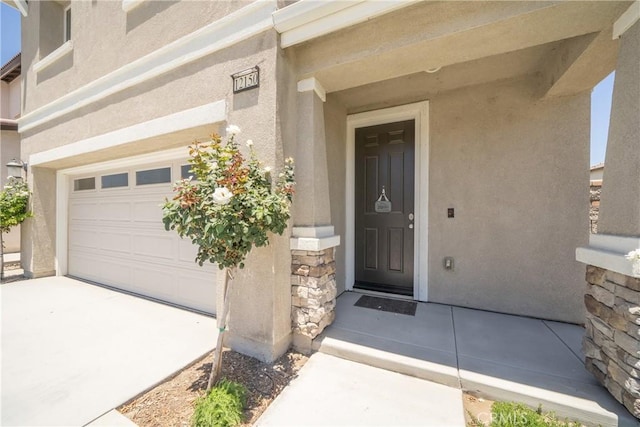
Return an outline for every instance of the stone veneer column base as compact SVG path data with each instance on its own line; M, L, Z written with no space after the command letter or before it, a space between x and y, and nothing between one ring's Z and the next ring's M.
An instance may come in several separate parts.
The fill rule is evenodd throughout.
M586 332L583 341L583 351L585 355L585 366L611 394L631 412L636 418L640 418L640 278L635 278L601 268L588 265L586 274L587 288L585 298L585 304L588 312L585 324Z
M312 340L322 332L324 328L333 322L335 315L336 296L337 292L335 278L335 247L318 251L306 250L292 250L292 273L291 277L293 342L293 348L304 353L310 353Z

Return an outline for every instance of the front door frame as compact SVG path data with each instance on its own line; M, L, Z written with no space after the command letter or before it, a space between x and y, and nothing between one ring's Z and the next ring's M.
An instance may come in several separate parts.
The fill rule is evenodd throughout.
M352 290L355 279L355 130L358 128L407 120L415 120L415 179L414 266L414 300L428 301L428 221L429 155L429 100L415 103L355 114L347 115L347 133L346 138L347 144L346 167L346 212L345 259L346 263L345 270L346 290Z

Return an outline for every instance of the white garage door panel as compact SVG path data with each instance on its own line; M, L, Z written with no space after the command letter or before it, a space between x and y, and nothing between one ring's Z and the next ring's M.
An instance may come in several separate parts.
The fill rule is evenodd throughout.
M192 244L190 240L184 239L180 239L178 246L178 252L179 250L178 259L183 263L194 263L195 261L198 250L196 246Z
M159 206L164 199L163 197L159 197L154 200L144 201L139 201L134 203L134 214L135 222L140 223L149 223L156 224L162 221L162 212Z
M176 280L173 273L164 268L154 268L142 264L133 271L132 283L134 283L138 289L145 290L147 295L164 300L174 300L178 292Z
M70 251L69 255L69 270L71 275L98 282L108 284L115 287L121 287L125 285L129 282L131 274L131 266L117 259L110 259L107 257L100 257L75 253Z
M97 202L88 203L76 201L76 202L70 205L69 214L69 218L71 222L71 220L83 222L88 222L92 221L91 217L96 211L98 204Z
M131 202L115 202L106 202L100 203L99 219L103 221L114 221L118 222L125 221L131 221Z
M160 258L168 260L173 260L175 256L174 250L176 246L175 240L175 236L166 231L164 236L154 236L137 233L133 235L133 255L146 256L153 258Z
M135 171L169 166L169 164L156 165L143 165L129 170L129 187L100 189L101 175L124 172L123 170L99 172L89 176L85 175L77 178L96 177L96 190L71 191L69 199L68 254L68 271L71 275L146 296L206 312L215 314L216 280L219 269L209 263L200 268L194 260L198 249L187 239L180 239L175 232L164 231L161 206L166 197L173 197L170 184L135 185ZM180 166L186 162L172 162L172 182L179 177ZM74 188L72 176L69 188Z
M98 249L98 245L100 242L98 238L98 232L93 230L85 229L74 227L69 230L70 238L70 250L77 250Z
M196 299L196 295L206 295L207 300L215 300L216 296L211 290L215 291L215 283L211 283L215 280L215 276L210 274L203 277L203 275L193 275L186 273L178 276L179 301L186 306L196 306L201 305L204 301ZM197 288L197 292L188 292L188 290L193 288Z
M99 234L99 239L100 249L110 252L118 253L122 254L126 254L130 253L131 249L131 236L128 234L120 232L114 232L104 231Z

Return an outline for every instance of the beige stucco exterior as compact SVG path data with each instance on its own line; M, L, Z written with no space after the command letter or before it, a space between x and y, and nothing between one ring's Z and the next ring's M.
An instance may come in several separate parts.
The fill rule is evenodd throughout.
M584 191L588 180L590 94L586 92L559 100L539 103L526 78L460 90L434 98L431 102L431 154L429 200L429 294L432 301L579 323L583 317L581 292L583 287L584 268L574 258L574 248L588 242ZM452 256L456 262L454 271L444 270L443 263L444 256ZM456 217L450 220L446 215L448 207L455 207Z
M0 99L0 117L13 120L19 118L21 113L21 86L22 78L18 76L8 83L0 80L0 86L2 95L2 99Z
M289 153L284 152L275 114L277 91L276 76L277 32L268 31L227 49L186 65L132 89L109 97L81 110L81 114L69 114L23 134L23 160L33 154L57 148L219 100L226 101L226 122L242 127L241 140L253 139L256 150L265 163L277 167ZM241 2L223 2L207 3L203 10L190 1L171 5L160 2L150 2L131 12L125 20L136 22L135 31L150 33L144 36L130 36L131 42L120 32L109 30L97 31L94 22L100 15L103 22L125 21L120 3L114 2L99 2L92 5L82 3L74 10L74 38L73 65L42 82L41 74L56 68L48 68L36 75L30 66L27 72L25 114L113 69L112 67L142 56L156 45L141 42L146 39L158 39L165 44L242 6ZM232 287L229 342L235 347L269 361L280 354L290 345L290 293L281 283L288 283L289 253L286 237L273 240L270 249L255 252L251 271L241 272ZM210 133L224 130L224 123L212 123L206 126L157 138L139 140L126 145L59 159L30 169L30 179L34 192L33 209L36 216L25 224L23 256L26 260L25 272L32 277L56 274L56 170L178 147L185 147L196 138L206 139ZM258 64L262 77L260 89L232 95L230 74ZM95 43L104 36L117 38L99 41L122 49L115 63L105 58L94 61ZM23 32L25 42L23 57L38 58L36 38ZM39 17L38 5L34 4L22 30L28 33ZM183 26L167 25L171 22L184 22ZM247 311L256 314L247 319ZM260 285L255 287L258 276Z
M30 171L35 217L24 224L23 257L28 275L59 274L56 228L67 201L56 195L61 170L184 146L232 123L242 128L241 140L252 139L264 163L279 169L288 155L296 158L298 183L290 229L268 247L254 251L232 286L229 345L239 350L272 361L291 344L291 238L328 229L336 236L324 236L336 250L336 283L340 292L349 290L347 249L341 239L354 226L348 221L347 122L350 115L418 102L428 102L428 176L428 228L422 231L429 252L415 254L428 269L428 301L578 323L583 319L582 296L584 266L574 260L574 248L587 245L590 88L614 69L620 41L611 39L611 27L630 2L425 2L404 7L286 48L281 48L281 34L261 14L261 29L207 54L180 57L170 64L149 61L148 68L167 65L163 71L100 97L100 82L176 43L189 47L184 40L232 21L256 4L249 2L146 2L125 13L120 2L72 2L72 50L37 73L33 67L50 52L46 2L29 2L29 14L23 21L24 114L21 122L22 160L37 159ZM224 114L200 125L90 150L90 144L97 138L217 102L224 103ZM230 74L258 65L261 87L233 95ZM76 108L60 101L86 90L93 98ZM631 68L638 55L626 54L617 67ZM448 272L441 267L444 256L454 257L455 269ZM234 36L246 28L239 25L221 37ZM58 102L66 109L58 116L50 106ZM612 120L612 132L630 133ZM79 144L89 148L78 154L69 149ZM446 208L455 208L456 217L447 219ZM273 3L274 10L291 2Z
M4 187L7 181L8 175L6 164L13 159L20 159L20 138L17 131L9 130L2 130L0 136L0 188ZM15 226L8 234L3 235L4 247L6 253L20 252L20 226Z
M603 184L599 222L599 233L630 236L640 236L640 151L637 146L640 139L640 71L640 23L636 23L623 36L620 59L618 63L613 94L611 120L607 145L606 162L607 167ZM627 191L615 191L616 188L623 188Z
M0 136L0 188L4 187L8 178L8 172L6 164L13 159L20 159L20 136L16 130L17 124L13 121L21 116L21 85L22 79L19 73L17 76L8 81L0 81L0 119L2 119L2 128ZM16 226L8 233L3 235L4 249L6 253L14 253L20 251L20 226ZM6 65L11 66L8 62Z
M574 248L587 243L585 190L588 178L590 93L584 92L571 97L542 102L537 98L536 79L530 76L517 78L434 94L425 91L424 98L430 102L429 223L428 239L429 257L429 301L549 318L579 323L583 315L580 293L583 286L584 267L574 259ZM338 229L344 233L345 163L346 109L330 96L325 110L329 129L328 146L332 195L332 218ZM344 248L338 250L338 285L344 287ZM456 267L452 272L443 269L444 256L453 256ZM446 210L455 207L456 217L448 220ZM376 88L366 88L361 91L361 100ZM358 91L354 90L348 94L350 100L358 99Z

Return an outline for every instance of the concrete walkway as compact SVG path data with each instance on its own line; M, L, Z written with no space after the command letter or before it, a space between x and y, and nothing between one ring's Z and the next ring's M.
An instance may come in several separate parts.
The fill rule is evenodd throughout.
M52 277L5 284L0 287L1 331L1 414L0 425L60 425L81 426L87 424L161 381L212 349L217 337L215 319L63 277Z
M437 426L465 427L461 389L446 386L316 352L301 370L298 377L281 393L254 425L262 427L273 426Z
M419 303L415 317L353 306L361 295L352 291L339 296L335 322L314 343L314 348L323 353L478 393L490 399L519 401L537 407L540 402L545 410L554 411L560 416L574 418L591 425L614 426L621 425L638 426L637 420L604 389L584 367L581 350L582 328L575 325L428 303Z

